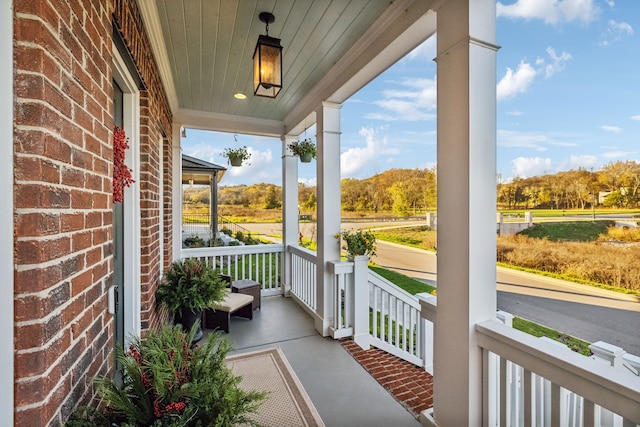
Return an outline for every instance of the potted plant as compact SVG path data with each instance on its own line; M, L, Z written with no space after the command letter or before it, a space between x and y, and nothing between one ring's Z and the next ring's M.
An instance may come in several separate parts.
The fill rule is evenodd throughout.
M174 318L174 323L182 325L185 330L190 330L193 324L200 319L202 310L214 302L220 301L224 298L226 290L226 283L220 277L218 271L199 259L193 258L174 261L165 275L156 292L156 304L160 307L166 309ZM197 342L201 337L203 332L199 329L195 339Z
M366 256L370 257L375 255L376 244L376 240L375 236L372 232L359 230L354 231L350 230L346 230L341 233L342 240L344 241L344 245L342 249L346 250L348 259L352 259L357 256Z
M251 155L248 151L247 146L243 146L238 148L225 148L221 156L228 158L228 163L232 166L242 166L242 163L247 160L250 159Z
M288 145L294 155L299 156L301 162L306 163L310 162L314 158L316 157L316 146L311 139L305 139L303 140L298 140L293 142Z
M109 376L94 379L97 389L94 406L77 408L67 422L66 427L111 426L164 427L175 426L212 426L229 427L237 425L257 425L248 415L255 412L266 397L264 392L245 390L239 387L240 377L235 376L224 360L231 349L231 342L214 332L204 345L193 348L191 344L195 333L195 328L187 332L178 327L167 326L152 331L143 339L135 338L126 351L118 346L115 352L117 360L123 371L123 380L117 382Z

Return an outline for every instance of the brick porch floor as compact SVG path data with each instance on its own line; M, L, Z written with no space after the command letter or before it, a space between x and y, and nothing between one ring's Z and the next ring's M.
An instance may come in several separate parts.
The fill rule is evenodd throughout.
M417 416L424 410L432 407L433 397L433 377L423 369L413 364L375 348L363 350L350 339L341 339L340 343L370 374L380 384L399 402L412 413Z

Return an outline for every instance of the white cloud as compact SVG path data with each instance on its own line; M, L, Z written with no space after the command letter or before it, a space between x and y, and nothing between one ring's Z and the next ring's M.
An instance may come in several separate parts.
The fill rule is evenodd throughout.
M631 116L631 120L638 121L640 121L640 115L633 115L635 116Z
M621 40L624 36L631 36L634 34L633 27L629 24L625 22L617 22L613 20L608 20L608 28L601 34L601 38L598 44L601 46L607 46L614 42Z
M618 134L622 132L622 130L620 127L608 125L604 125L600 127L602 130L616 134Z
M608 158L624 158L628 157L631 153L630 152L622 151L614 151L610 152L607 152L602 154L603 157Z
M556 55L555 49L549 46L546 50L551 60L550 64L545 65L544 69L546 78L550 78L554 73L564 70L566 66L566 62L572 59L571 54L563 51L560 55Z
M520 111L514 110L516 111L512 111L506 112L507 115L512 116L522 116L524 113Z
M561 162L560 163L555 171L574 170L579 168L588 169L594 168L598 167L599 162L597 156L589 155L571 155L569 158Z
M543 175L550 172L552 168L552 162L550 158L532 157L519 157L511 161L514 167L514 176L525 178L534 176Z
M572 55L563 51L560 55L556 54L555 48L547 47L546 51L548 55L549 60L540 57L535 60L535 68L528 62L522 60L515 71L511 68L507 68L505 74L499 82L497 86L497 100L510 99L521 93L526 93L533 83L538 74L544 73L545 78L550 78L552 75L565 69L567 61L572 60Z
M510 5L506 5L499 2L497 4L497 16L515 19L526 19L524 20L538 19L542 20L547 24L556 25L560 23L577 21L583 24L587 24L595 19L600 11L593 0L518 0Z
M436 89L436 83L435 79L405 79L399 82L403 89L387 89L382 92L384 99L376 101L373 103L387 111L383 113L373 113L366 116L366 118L391 121L399 120L412 121L434 120L436 116L433 112L436 108L437 104Z
M517 148L529 148L541 152L547 151L549 146L574 147L578 145L572 142L568 142L546 134L529 132L521 132L502 130L498 130L497 135L497 144L502 147Z
M530 85L533 83L536 73L533 67L528 63L521 61L518 67L515 71L510 68L507 69L505 74L497 85L497 96L498 100L513 98L517 94L526 92Z
M612 9L615 5L615 2L612 0L605 0L605 4L606 2L608 6L609 5Z
M541 151L546 150L545 144L549 143L549 139L547 136L540 134L534 134L510 131L498 130L497 135L497 145L505 147L513 147L532 148Z
M306 186L313 187L317 185L317 177L312 177L314 178L300 178L299 177L298 182L303 184Z
M342 153L340 158L341 168L341 178L353 177L366 168L371 168L372 164L375 165L379 160L383 159L390 160L389 157L398 153L398 150L388 146L388 142L386 138L381 139L377 138L377 129L362 127L358 133L365 138L366 143L366 147L357 147L351 148Z
M598 156L588 155L571 155L570 157L559 162L554 162L551 158L535 157L519 157L512 160L513 170L514 176L524 178L556 173L560 171L573 170L580 168L589 169L599 167Z

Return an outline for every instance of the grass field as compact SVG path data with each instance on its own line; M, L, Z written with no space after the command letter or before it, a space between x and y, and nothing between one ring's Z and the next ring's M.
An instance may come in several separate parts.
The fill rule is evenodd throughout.
M640 230L611 227L612 221L574 221L538 224L520 235L510 236L499 236L497 240L497 263L507 267L513 267L562 279L632 294L640 295ZM426 227L410 227L375 232L378 239L429 250L436 250L436 232Z
M557 217L582 215L583 216L593 216L594 211L590 209L573 209L569 210L547 209L520 209L516 210L498 210L498 212L505 214L519 214L522 218L525 212L532 212L534 217ZM640 218L640 209L595 209L595 215L626 214L630 214Z
M607 234L608 228L614 225L614 221L578 222L570 222L546 223L536 224L532 227L521 232L519 234L535 238L545 238L552 241L578 241L585 242L597 240L600 235Z

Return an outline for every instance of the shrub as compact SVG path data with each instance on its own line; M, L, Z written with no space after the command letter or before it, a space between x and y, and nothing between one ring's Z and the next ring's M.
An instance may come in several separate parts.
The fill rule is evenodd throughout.
M121 384L107 377L93 379L97 385L97 399L101 405L99 409L78 408L67 423L68 427L78 427L92 425L116 425L136 427L215 426L226 427L241 424L257 425L248 415L255 412L266 395L260 392L243 390L239 387L240 377L235 376L223 361L231 348L230 343L216 332L202 346L191 349L195 328L186 334L178 327L164 327L151 333L143 340L135 339L126 352L121 348L116 349L116 358L123 370L123 380ZM109 424L81 424L82 421L100 420L109 419Z
M174 261L165 275L156 292L156 302L158 306L166 308L172 314L182 314L183 309L188 309L194 312L204 309L212 302L223 300L226 286L219 276L218 271L199 259L193 258Z
M193 235L195 236L186 237L183 242L183 247L188 248L198 248L205 247L206 245L204 240L198 236Z
M346 230L341 233L341 236L345 244L342 248L346 250L350 256L359 256L364 255L371 256L375 256L376 243L376 238L372 232L359 230L354 231L350 230Z

